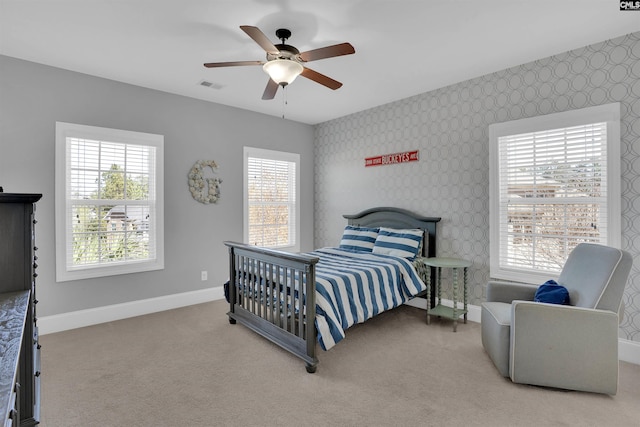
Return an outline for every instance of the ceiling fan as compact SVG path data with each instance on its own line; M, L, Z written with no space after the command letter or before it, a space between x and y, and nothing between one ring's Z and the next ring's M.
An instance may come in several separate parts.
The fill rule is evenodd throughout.
M252 26L239 26L242 30L266 51L266 61L242 61L207 63L203 65L208 68L256 65L262 65L264 70L270 77L262 97L263 100L269 100L274 98L279 85L284 87L294 81L296 77L300 75L334 90L341 87L342 83L304 66L304 63L311 61L356 53L354 47L348 43L343 43L307 51L302 53L293 46L286 44L286 40L291 36L291 31L287 29L278 29L275 34L282 43L274 45L259 28Z

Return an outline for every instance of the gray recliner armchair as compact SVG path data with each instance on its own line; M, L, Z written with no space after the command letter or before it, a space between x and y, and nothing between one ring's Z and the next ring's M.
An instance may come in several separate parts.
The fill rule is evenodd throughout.
M632 257L625 251L601 245L581 243L570 254L557 281L569 290L570 305L561 305L533 302L538 286L500 282L489 282L487 290L487 301L482 304L481 319L481 332L483 346L500 373L514 382L535 385L616 395L618 384L618 328L622 297L632 263Z

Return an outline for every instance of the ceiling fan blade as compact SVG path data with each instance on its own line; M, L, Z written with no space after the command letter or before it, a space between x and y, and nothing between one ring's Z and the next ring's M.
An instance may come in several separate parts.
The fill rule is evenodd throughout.
M276 82L271 79L269 79L266 87L262 97L263 100L270 100L274 98L276 93L279 86Z
M260 61L237 61L233 62L225 62L209 63L205 63L204 66L208 68L224 67L237 66L260 65L264 65L264 62Z
M304 67L301 74L302 76L314 81L327 87L334 90L340 88L343 84L327 76L305 67Z
M275 55L279 54L279 51L269 39L259 28L252 26L240 26L241 29L248 35L267 52Z
M300 53L300 57L303 61L307 62L322 59L351 54L355 53L354 47L349 43L343 43L312 50Z

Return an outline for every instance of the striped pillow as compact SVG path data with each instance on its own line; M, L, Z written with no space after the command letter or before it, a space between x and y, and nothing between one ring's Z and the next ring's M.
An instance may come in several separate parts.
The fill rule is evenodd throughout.
M407 258L413 258L417 256L423 237L424 231L420 229L394 229L381 227L372 252L376 254L392 255Z
M378 228L370 228L347 225L344 230L339 248L367 252L372 252L379 230Z

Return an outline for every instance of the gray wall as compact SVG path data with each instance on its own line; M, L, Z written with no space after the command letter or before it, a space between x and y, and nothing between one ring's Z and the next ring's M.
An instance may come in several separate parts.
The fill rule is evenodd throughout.
M621 102L622 171L622 247L633 255L634 264L625 293L626 314L620 329L620 337L640 342L640 165L640 32L501 71L317 125L315 134L316 246L329 246L337 244L346 221L340 216L375 206L396 206L406 208L427 216L440 216L438 250L440 256L462 257L474 261L470 273L470 295L472 304L481 304L489 274L489 160L488 125L495 123L615 102ZM364 168L364 157L420 149L420 162Z
M308 125L121 83L6 57L0 55L0 184L6 192L31 192L45 194L37 206L37 243L39 247L38 291L39 315L43 316L219 286L226 280L228 273L227 252L223 240L242 241L242 150L244 145L299 153L301 157L302 231L301 250L313 249L313 128ZM165 136L165 270L59 283L55 283L54 210L54 149L56 121L160 134ZM215 160L219 166L218 174L223 181L220 202L204 206L192 199L187 186L187 173L198 159ZM209 270L209 281L200 281L200 270Z

